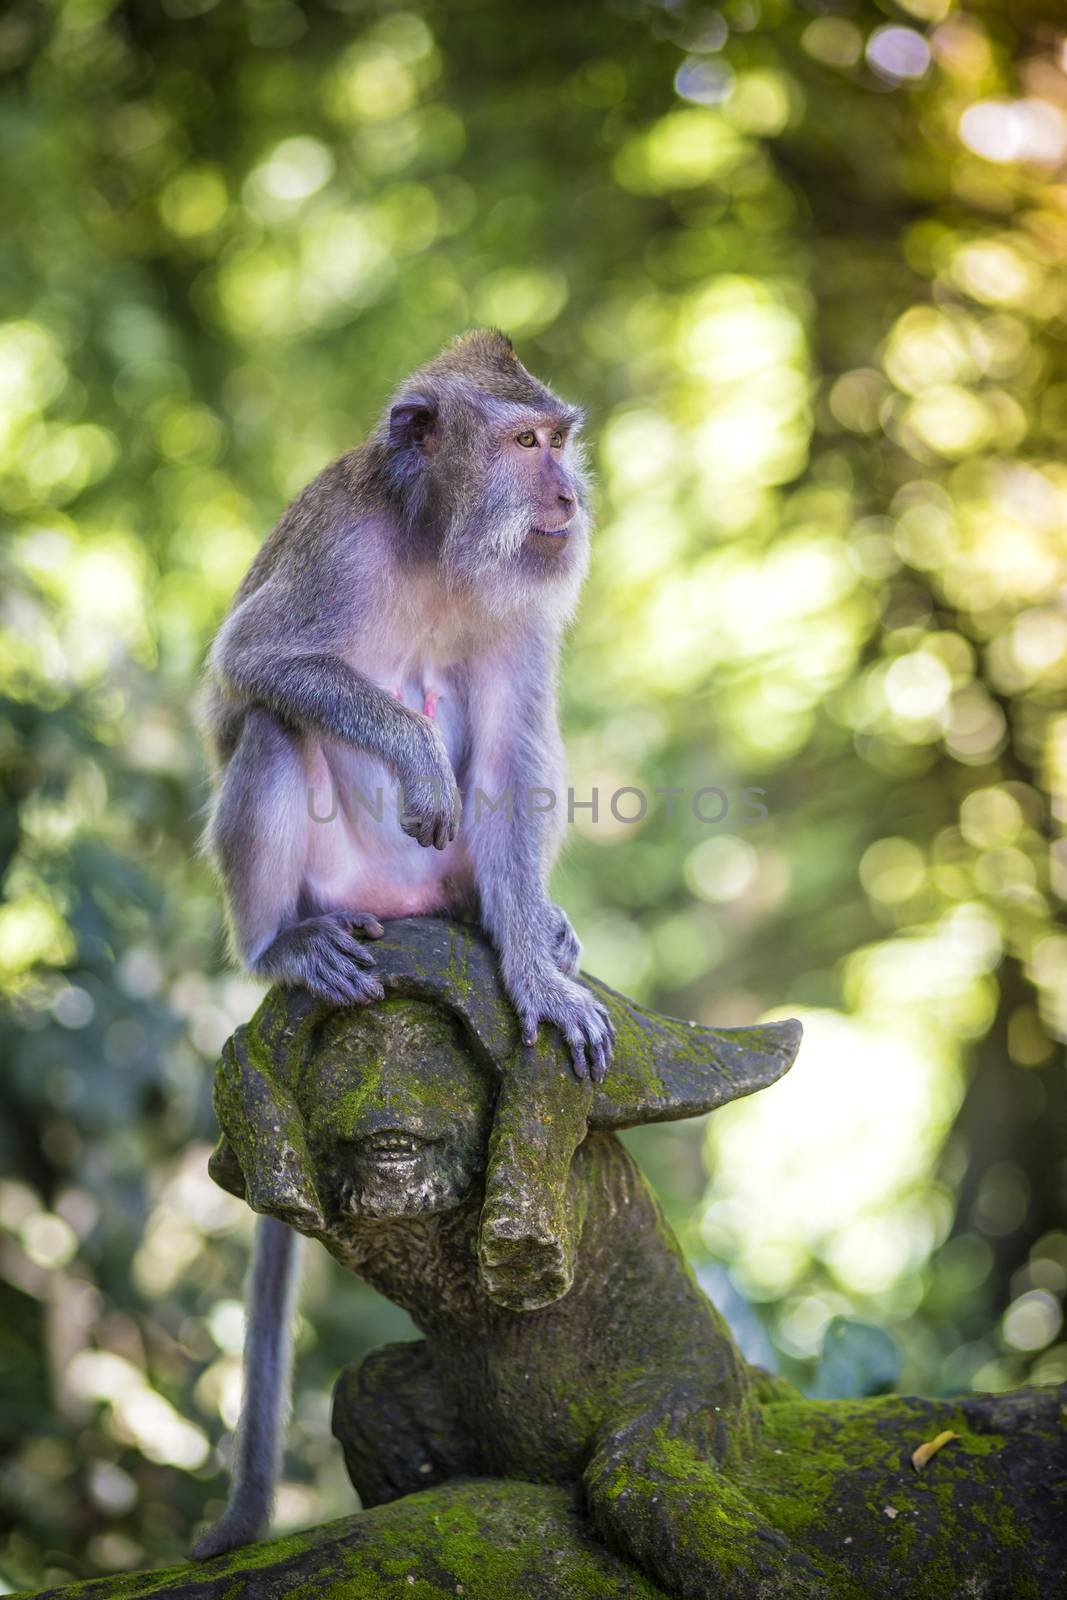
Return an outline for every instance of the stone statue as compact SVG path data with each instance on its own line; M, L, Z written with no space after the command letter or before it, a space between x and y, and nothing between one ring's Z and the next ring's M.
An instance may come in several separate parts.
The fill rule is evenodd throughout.
M224 1138L211 1164L215 1178L255 1207L322 1241L338 1260L408 1310L425 1339L387 1347L342 1374L335 1391L334 1430L365 1508L456 1479L486 1476L572 1486L598 1534L670 1594L724 1600L828 1595L862 1560L868 1536L834 1531L832 1507L792 1497L797 1454L816 1449L869 1473L879 1454L877 1409L870 1407L858 1435L854 1407L807 1407L789 1386L747 1364L696 1283L641 1174L613 1131L639 1123L696 1115L772 1083L792 1065L801 1032L795 1021L724 1032L662 1018L591 982L612 1015L618 1040L614 1070L600 1087L576 1079L556 1045L523 1052L487 946L473 930L443 921L413 919L393 924L375 952L387 999L372 1008L330 1012L301 993L276 990L224 1049L215 1098ZM955 1432L954 1461L983 1456L989 1436L962 1404L916 1407L913 1447L944 1428ZM936 1537L928 1505L901 1507L912 1541ZM1001 1402L997 1430L1012 1433L1012 1402ZM900 1473L900 1446L893 1440L883 1470Z
M1062 1596L1067 1585L1067 1387L937 1402L900 1397L813 1402L743 1360L721 1318L701 1293L641 1174L614 1131L640 1123L693 1116L771 1084L790 1067L800 1039L796 1022L722 1032L660 1017L587 979L613 1016L616 1060L604 1085L578 1081L551 1040L524 1052L489 949L474 930L441 920L413 919L392 924L374 950L387 998L371 1007L331 1012L301 992L276 990L225 1047L215 1090L223 1138L211 1162L216 1180L260 1211L321 1241L339 1261L410 1312L424 1338L383 1348L339 1377L333 1424L365 1511L330 1526L161 1573L119 1575L48 1593L57 1600L292 1600L312 1594L339 1600L561 1600L596 1595L622 1600L925 1599ZM947 1432L953 1437L918 1471L913 1452Z

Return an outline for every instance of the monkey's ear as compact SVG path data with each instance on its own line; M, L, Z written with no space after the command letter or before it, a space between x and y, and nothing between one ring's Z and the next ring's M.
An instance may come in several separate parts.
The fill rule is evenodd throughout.
M436 405L429 399L422 397L409 397L394 404L390 410L389 425L389 440L394 449L401 452L414 451L432 453L436 446L437 423L438 417Z

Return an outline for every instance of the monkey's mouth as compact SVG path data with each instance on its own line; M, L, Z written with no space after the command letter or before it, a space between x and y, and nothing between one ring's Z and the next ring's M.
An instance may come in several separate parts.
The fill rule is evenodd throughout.
M542 553L556 555L565 547L571 531L569 524L557 529L547 529L536 526L530 528L528 538L531 546Z

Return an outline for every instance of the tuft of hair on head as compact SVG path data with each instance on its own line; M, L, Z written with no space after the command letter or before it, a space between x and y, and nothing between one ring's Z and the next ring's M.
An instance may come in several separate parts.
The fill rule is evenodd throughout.
M534 377L522 363L507 335L495 328L467 330L444 348L440 354L419 371L418 375L432 381L440 379L451 381L457 379L500 399L539 410L559 410L561 403L544 384Z
M451 340L423 371L458 374L492 386L495 379L512 379L525 372L510 339L501 330L493 328L483 329L469 329Z
M518 360L512 340L500 329L492 327L470 329L459 335L450 342L449 349L467 352L490 363L497 362L514 363Z

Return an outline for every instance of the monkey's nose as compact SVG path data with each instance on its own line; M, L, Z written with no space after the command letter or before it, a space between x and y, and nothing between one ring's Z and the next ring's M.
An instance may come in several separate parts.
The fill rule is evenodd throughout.
M561 508L569 513L573 510L575 504L573 495L568 492L560 489L557 494L557 500Z

